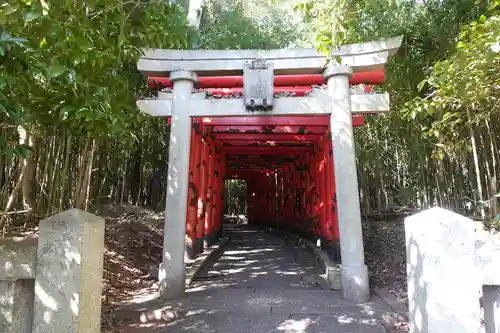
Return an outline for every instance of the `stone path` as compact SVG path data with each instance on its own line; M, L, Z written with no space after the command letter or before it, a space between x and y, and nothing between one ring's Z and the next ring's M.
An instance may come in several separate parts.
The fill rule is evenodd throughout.
M376 318L376 311L373 304L356 305L342 300L339 292L331 291L321 277L312 255L293 241L261 231L232 226L231 235L232 240L219 260L208 265L193 282L185 297L181 300L165 303L156 300L136 305L132 316L140 316L140 323L132 323L119 332L149 332L153 333L194 332L213 333L217 332L316 333L366 333L381 333L386 331Z

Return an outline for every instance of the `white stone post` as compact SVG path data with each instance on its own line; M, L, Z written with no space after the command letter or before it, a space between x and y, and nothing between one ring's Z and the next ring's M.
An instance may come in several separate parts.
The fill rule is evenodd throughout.
M358 186L355 155L354 136L353 132L349 80L353 70L347 66L338 65L327 68L323 75L327 81L331 107L331 113L330 122L332 137L338 215L340 239L342 292L344 299L357 303L369 302L370 296L367 265L365 265Z
M185 290L185 264L184 260L187 208L190 145L192 124L189 112L191 96L194 83L197 79L195 73L180 70L170 73L170 79L174 85L170 135L169 158L164 232L163 253L162 263L159 270L159 290L161 298L170 299L182 296Z
M5 333L32 333L33 310L34 296L34 282L36 265L37 247L38 242L37 238L18 238L0 239L0 332Z
M480 315L479 300L481 284L481 274L476 265L475 241L476 237L472 220L458 214L437 207L416 214L405 219L409 315L410 319L410 333L474 333L479 332L480 326Z
M86 333L96 333L101 331L101 306L104 242L104 221L101 217L76 209L71 209L45 219L40 222L40 229L37 252L34 308L33 333L63 332Z

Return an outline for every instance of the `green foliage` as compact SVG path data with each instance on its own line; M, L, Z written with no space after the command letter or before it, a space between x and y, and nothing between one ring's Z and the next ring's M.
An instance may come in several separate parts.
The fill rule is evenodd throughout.
M17 115L17 120L31 128L48 129L55 125L68 128L73 134L96 137L105 137L109 135L120 135L124 138L129 138L128 134L138 128L143 120L136 111L135 99L140 87L144 85L143 79L134 68L142 47L182 48L186 46L185 23L177 8L162 1L154 1L146 3L117 0L106 1L96 0L86 2L63 1L56 5L43 1L13 1L0 7L0 20L6 30L23 40L2 37L0 52L5 56L0 68L2 72L2 95L9 100L11 113ZM169 30L162 29L168 22Z
M285 47L293 43L298 37L295 28L291 23L293 19L290 14L282 10L275 8L268 8L260 3L260 10L267 9L265 14L256 12L259 10L259 6L252 3L245 4L242 0L220 1L222 0L210 0L205 3L203 13L202 20L199 32L200 48L205 49L264 49Z
M135 69L142 47L185 48L194 32L188 29L183 11L176 5L161 0L145 1L107 0L69 1L63 0L58 2L14 0L0 4L0 173L1 185L0 206L7 211L21 207L42 216L69 207L85 208L103 198L116 202L157 202L163 193L144 181L145 177L151 177L161 184L162 179L158 175L165 171L165 123L142 115L136 108L136 97L144 95L146 87L145 78ZM0 226L6 222L2 216Z
M464 127L470 123L476 124L499 116L498 102L500 97L500 52L499 45L500 17L495 15L488 17L481 15L478 20L464 26L460 34L455 53L446 59L435 63L432 71L427 78L418 83L420 90L426 90L427 94L424 98L418 97L408 102L403 110L407 116L427 124L424 129L426 136L439 138L439 147L449 152L453 152L451 145L458 143L457 136L464 131ZM471 112L472 118L467 115L467 109Z
M492 214L497 209L494 201L485 200L496 192L499 177L498 172L498 114L499 61L498 44L499 29L497 19L498 1L478 0L453 1L431 0L418 1L410 0L357 1L345 0L305 0L296 7L310 24L318 49L328 52L338 44L361 42L402 35L403 43L400 50L387 66L386 82L380 89L390 92L393 112L389 115L369 118L367 126L357 130L357 151L364 211L369 211L389 205L408 205L424 207L436 203L451 207L463 206L463 199L473 197L478 207L486 201Z

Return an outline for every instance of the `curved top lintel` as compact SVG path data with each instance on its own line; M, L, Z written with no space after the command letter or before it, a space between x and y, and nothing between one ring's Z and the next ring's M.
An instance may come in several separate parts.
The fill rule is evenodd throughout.
M137 68L147 76L168 76L170 72L181 69L195 72L200 76L229 75L241 75L244 62L257 58L261 58L273 62L275 74L318 74L323 72L328 63L328 57L312 48L299 48L295 49L253 50L179 50L157 49L144 49L144 54L139 60ZM402 43L402 36L392 38L357 44L342 45L332 51L330 56L340 57L342 64L352 67L354 72L372 71L384 66L390 56L396 53Z

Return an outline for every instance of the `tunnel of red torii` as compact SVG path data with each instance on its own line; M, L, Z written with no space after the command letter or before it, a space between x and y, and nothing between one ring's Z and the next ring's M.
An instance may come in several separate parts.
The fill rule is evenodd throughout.
M157 97L136 101L141 111L156 117L168 117L170 122L169 160L163 256L159 277L160 295L166 299L182 296L185 288L185 251L192 257L217 241L222 229L224 182L228 179L241 179L247 182L248 219L250 224L267 225L296 232L318 243L333 260L339 263L343 298L359 303L367 302L370 298L367 269L364 258L353 126L364 126L364 115L389 112L389 94L372 92L371 86L383 83L385 63L400 47L401 37L359 44L343 45L332 50L329 57L312 49L182 51L176 50L146 49L138 63L138 69L147 77L149 87L158 90Z

